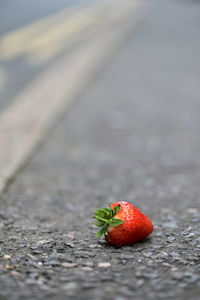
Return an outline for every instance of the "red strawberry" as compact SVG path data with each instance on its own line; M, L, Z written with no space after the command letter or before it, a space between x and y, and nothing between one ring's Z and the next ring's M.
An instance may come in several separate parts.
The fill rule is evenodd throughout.
M132 204L128 202L115 202L108 208L97 209L94 217L98 221L94 224L101 229L97 232L96 237L98 238L104 234L107 242L115 246L119 246L131 244L144 240L147 236L151 234L153 230L153 225L149 218L147 217L136 208Z

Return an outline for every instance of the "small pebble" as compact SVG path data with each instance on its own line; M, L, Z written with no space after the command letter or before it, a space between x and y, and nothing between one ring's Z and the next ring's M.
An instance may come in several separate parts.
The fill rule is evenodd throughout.
M65 268L73 268L78 266L78 264L76 263L63 262L62 264L61 262L61 266Z
M101 268L110 268L111 266L112 265L108 262L100 262L99 264L98 262L98 267Z

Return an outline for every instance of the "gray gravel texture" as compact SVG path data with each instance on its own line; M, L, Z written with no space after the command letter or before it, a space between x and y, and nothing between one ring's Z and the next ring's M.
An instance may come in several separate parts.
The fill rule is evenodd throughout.
M199 2L175 1L159 1L138 30L130 36L130 40L82 98L73 105L70 111L52 132L25 168L17 177L0 201L0 300L79 299L113 299L117 300L134 299L199 299L200 283L200 233L199 229L200 215L200 167L200 141L199 137L200 119L200 84L199 35L200 15ZM130 200L151 218L155 226L154 234L145 241L131 246L116 248L107 245L103 239L97 240L91 217L96 207L101 207L116 200Z

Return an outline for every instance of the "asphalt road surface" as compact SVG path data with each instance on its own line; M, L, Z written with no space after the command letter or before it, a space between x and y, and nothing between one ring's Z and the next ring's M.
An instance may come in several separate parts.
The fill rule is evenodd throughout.
M200 215L200 142L199 138L200 118L199 85L200 71L199 51L200 47L199 27L200 23L200 3L196 1L176 1L154 1L148 15L130 35L128 40L85 93L75 102L58 123L24 168L16 177L0 200L0 296L1 300L42 299L113 299L117 300L134 299L164 299L195 300L199 299L200 283L200 233L199 229ZM101 207L113 201L122 199L130 201L151 218L155 226L154 234L145 241L132 246L116 248L107 245L103 239L97 240L91 217L96 207Z

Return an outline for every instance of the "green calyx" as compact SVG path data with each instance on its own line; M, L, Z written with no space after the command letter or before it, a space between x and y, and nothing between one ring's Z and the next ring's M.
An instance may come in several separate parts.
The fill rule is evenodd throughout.
M112 209L113 208L106 208L96 209L96 211L93 217L94 218L98 221L93 224L100 228L96 235L97 238L101 237L103 235L107 234L108 225L109 226L113 226L115 227L123 223L124 223L124 221L113 217L119 212L120 208L120 204L117 205L117 206Z

